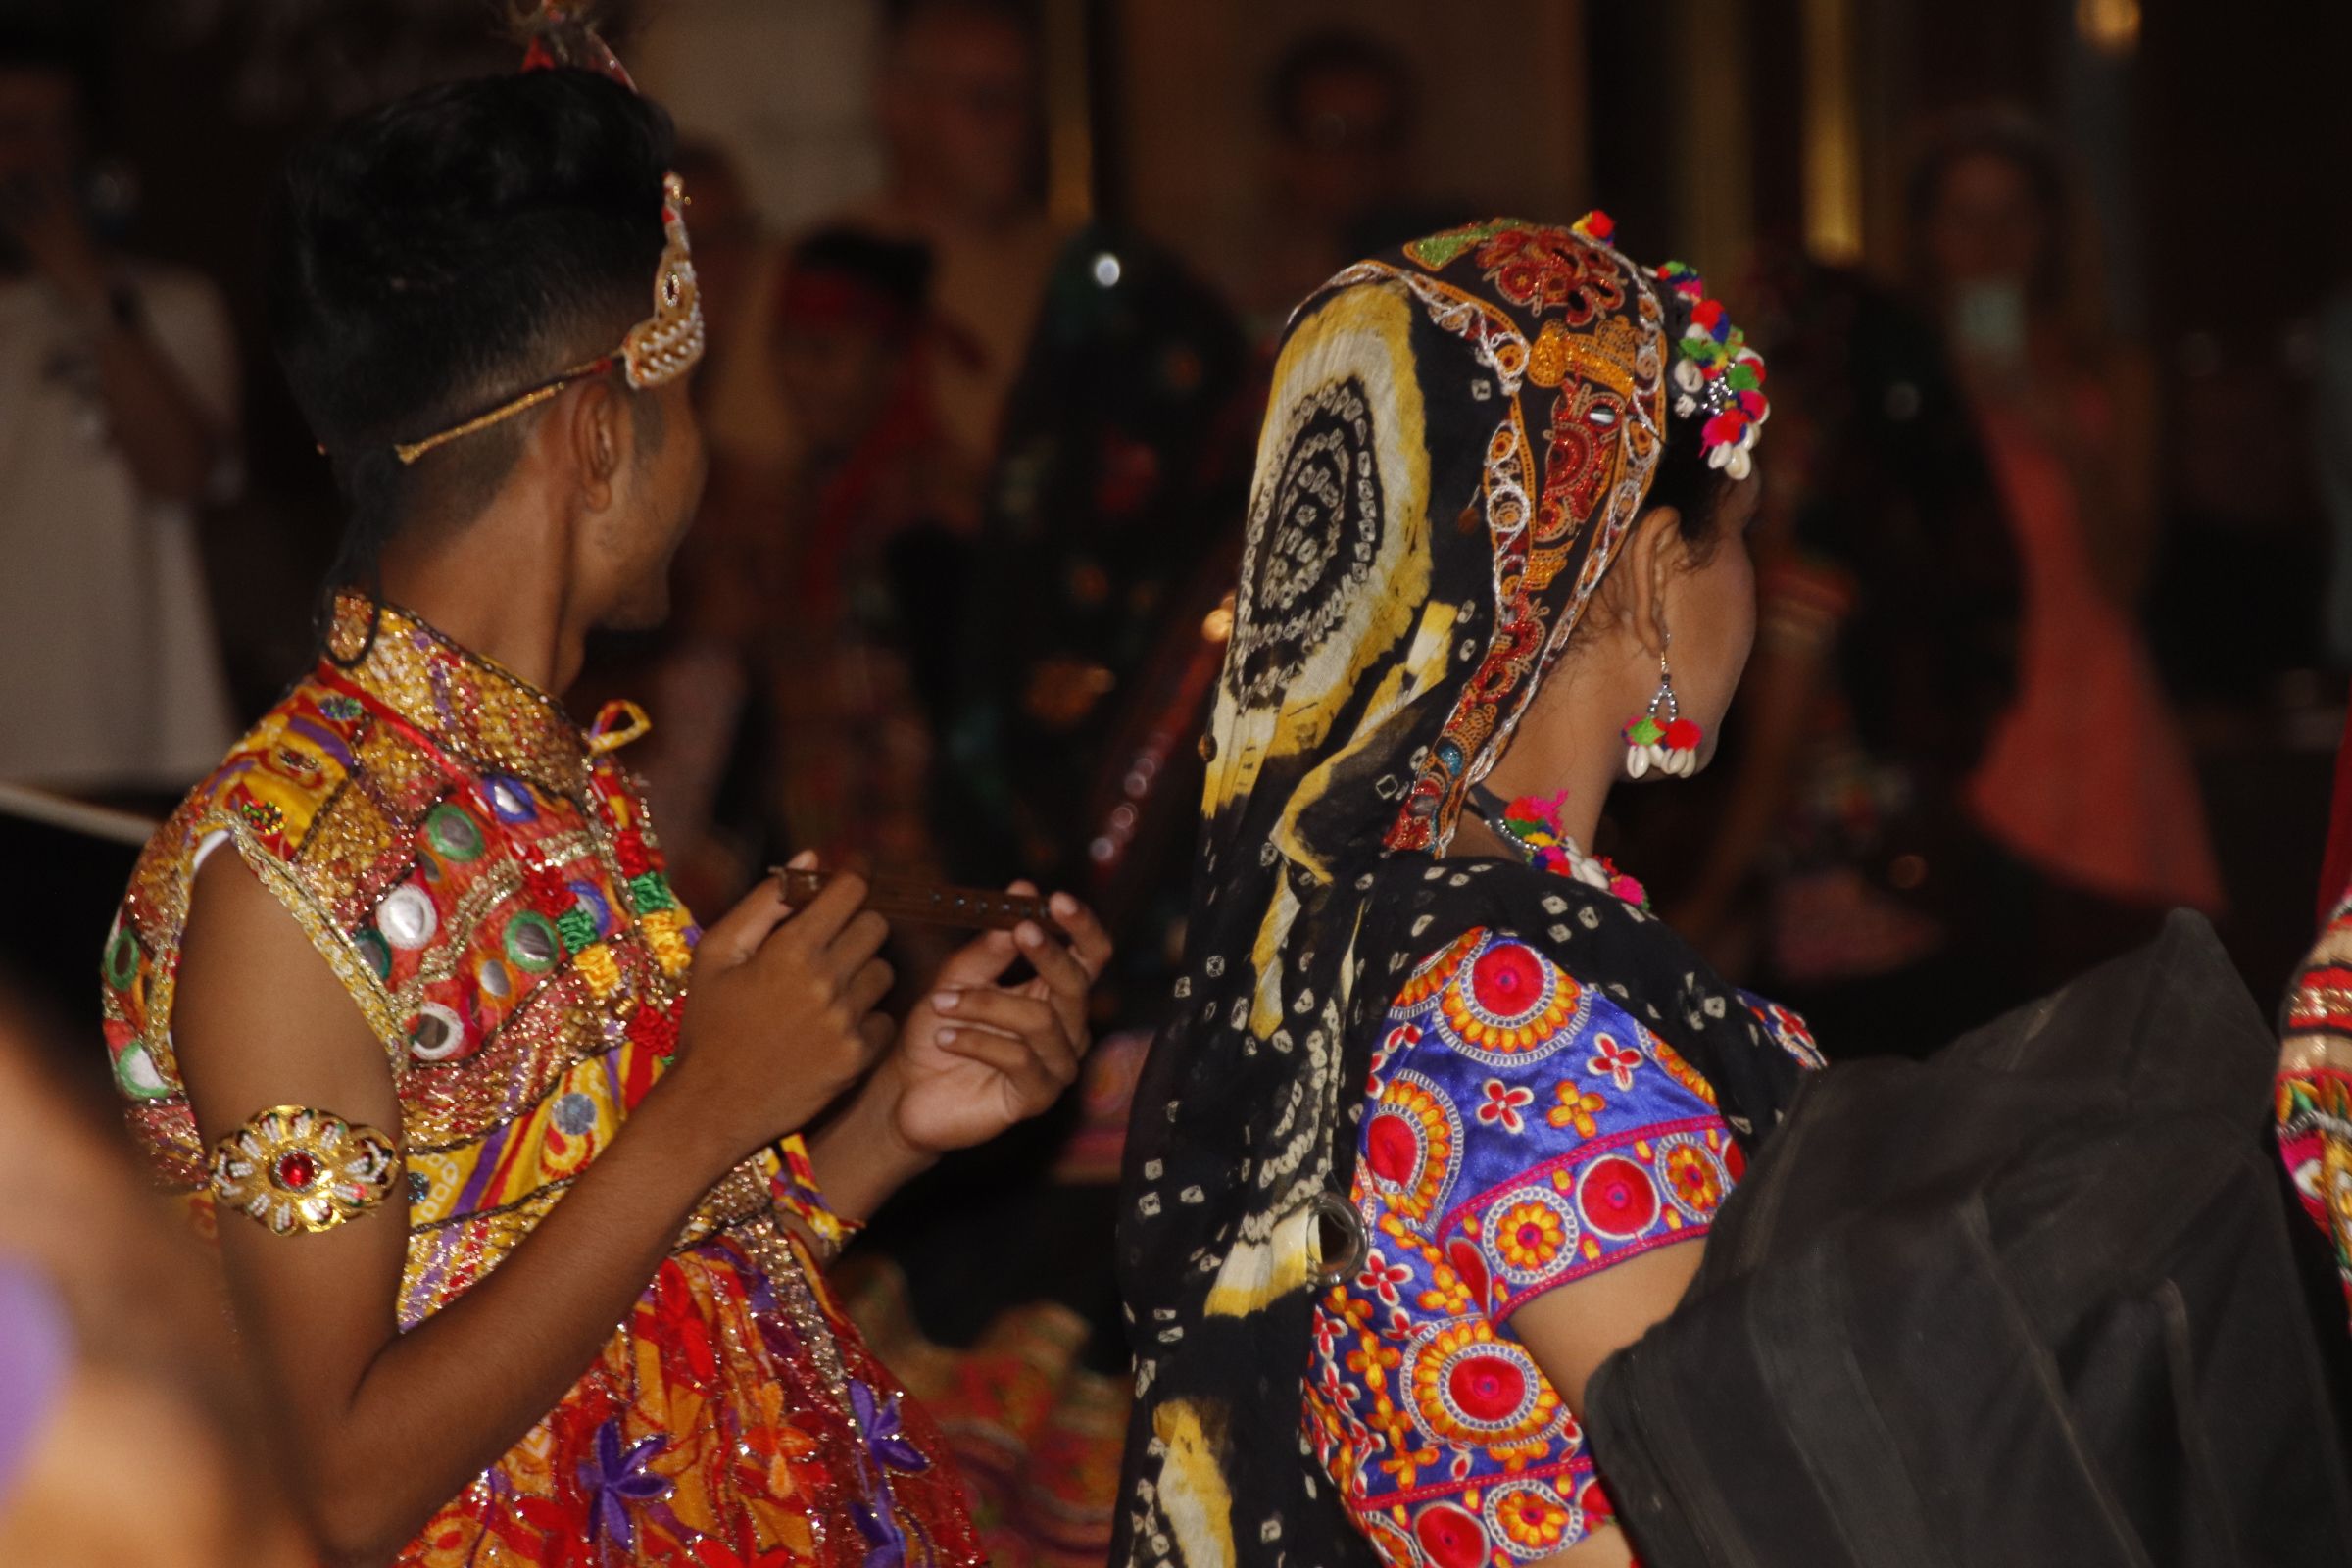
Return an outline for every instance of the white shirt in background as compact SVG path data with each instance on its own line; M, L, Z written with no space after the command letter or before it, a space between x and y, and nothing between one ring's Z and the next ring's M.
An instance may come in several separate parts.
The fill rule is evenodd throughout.
M235 735L224 673L196 542L193 507L144 495L111 431L88 332L43 279L0 278L0 778L68 791L176 790L215 767ZM209 282L184 270L138 263L126 274L141 298L147 331L222 431L236 428L238 392L234 343L220 299ZM226 499L236 483L232 464L219 476L217 499Z

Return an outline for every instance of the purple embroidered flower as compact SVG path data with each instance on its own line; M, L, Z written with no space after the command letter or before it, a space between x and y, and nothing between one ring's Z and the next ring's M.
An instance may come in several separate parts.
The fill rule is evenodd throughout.
M590 1503L590 1540L612 1542L633 1550L636 1522L632 1505L660 1500L670 1493L672 1483L646 1468L665 1445L664 1437L653 1435L622 1450L621 1418L616 1415L598 1430L593 1452L579 1463L579 1477Z
M862 1568L906 1568L906 1540L904 1532L887 1512L879 1512L864 1502L855 1501L850 1505L853 1519L869 1545ZM862 1384L854 1384L853 1389L861 1388Z
M886 1402L879 1402L873 1389L861 1379L853 1379L849 1387L857 1424L864 1437L869 1452L885 1469L918 1473L929 1469L929 1459L905 1437L896 1395Z

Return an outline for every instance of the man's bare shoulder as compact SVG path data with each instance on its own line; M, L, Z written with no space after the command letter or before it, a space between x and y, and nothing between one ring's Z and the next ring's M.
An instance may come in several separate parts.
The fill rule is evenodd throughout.
M173 1025L177 1063L209 1136L268 1104L316 1104L347 1118L398 1118L387 1054L359 1004L295 915L236 853L210 856L196 876L181 948Z

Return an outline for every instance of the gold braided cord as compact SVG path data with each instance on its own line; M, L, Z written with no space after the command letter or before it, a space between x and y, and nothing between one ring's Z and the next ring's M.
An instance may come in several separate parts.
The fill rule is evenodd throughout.
M575 382L610 370L614 356L607 355L564 371L502 405L452 427L411 443L396 444L393 449L398 461L406 466L438 447L484 429L545 403Z
M683 215L688 199L682 179L673 171L664 174L662 220L666 241L654 285L654 315L630 330L616 350L565 371L478 416L415 442L394 444L393 452L405 466L440 446L477 432L545 403L574 381L608 372L616 363L622 365L631 390L644 390L662 385L688 372L702 360L706 346L705 325ZM604 58L625 85L627 78L607 51Z

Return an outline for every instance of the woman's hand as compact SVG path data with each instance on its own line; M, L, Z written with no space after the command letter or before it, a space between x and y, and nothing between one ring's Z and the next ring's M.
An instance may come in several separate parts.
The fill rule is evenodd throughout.
M1051 1106L1077 1077L1090 1041L1087 1019L1092 987L1110 957L1111 940L1090 910L1068 895L1054 895L1049 907L1069 941L1066 947L1035 924L984 935L949 957L928 996L914 1008L890 1054L850 1106L810 1140L810 1156L829 1206L844 1218L860 1219L942 1153L981 1143ZM1035 975L1017 986L999 983L1018 958L1027 960ZM1017 882L1010 891L1026 895L1035 889Z

